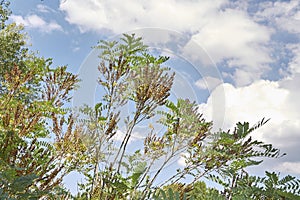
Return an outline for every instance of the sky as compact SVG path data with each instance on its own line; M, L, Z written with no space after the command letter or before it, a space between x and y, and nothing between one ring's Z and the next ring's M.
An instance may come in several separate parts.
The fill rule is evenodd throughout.
M265 162L261 170L278 171L300 177L300 103L300 2L296 0L285 1L257 0L166 0L162 1L146 0L135 1L125 0L42 0L14 0L11 4L12 14L10 20L19 24L23 24L28 35L28 41L32 50L47 58L53 58L53 65L68 65L70 71L79 74L82 80L82 87L75 94L73 104L78 105L85 103L91 104L95 103L97 87L96 83L97 73L97 52L91 48L101 39L110 40L119 38L122 33L134 33L143 37L146 44L154 51L170 56L170 60L166 63L177 74L172 92L172 98L189 98L196 101L199 105L199 112L203 113L207 120L213 120L215 129L230 129L239 121L248 121L253 125L264 117L271 119L266 125L255 132L253 137L271 143L287 154L284 158ZM184 164L181 159L177 164Z

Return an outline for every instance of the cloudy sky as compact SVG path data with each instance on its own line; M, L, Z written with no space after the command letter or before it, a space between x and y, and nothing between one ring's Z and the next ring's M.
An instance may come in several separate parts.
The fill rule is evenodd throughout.
M300 2L296 0L285 1L257 0L166 0L162 1L146 0L135 1L125 0L63 0L59 1L47 0L14 0L11 4L12 13L11 20L24 25L29 37L29 42L32 50L39 51L41 56L54 58L54 65L68 65L71 72L79 73L83 80L83 89L93 95L95 88L95 76L97 60L97 55L90 47L96 45L98 40L116 38L123 33L135 33L145 38L145 42L153 49L171 57L167 63L177 74L172 96L195 99L200 105L199 110L204 113L208 120L214 120L216 128L231 128L237 121L248 121L253 124L264 117L272 119L266 125L255 133L255 137L274 144L288 154L284 158L268 163L264 166L266 170L275 170L300 176L300 103ZM89 99L79 93L77 97L78 102L94 103Z

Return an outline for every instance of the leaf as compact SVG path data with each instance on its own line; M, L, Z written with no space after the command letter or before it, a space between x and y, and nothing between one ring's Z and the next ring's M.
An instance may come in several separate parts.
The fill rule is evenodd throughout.
M30 175L21 176L16 178L12 184L11 186L14 191L15 189L15 192L25 192L25 191L29 185L30 186L33 182L35 178L36 179L38 176L34 174L28 174Z
M290 192L280 191L276 191L276 193L280 195L282 198L290 200L300 200L300 196L292 193Z

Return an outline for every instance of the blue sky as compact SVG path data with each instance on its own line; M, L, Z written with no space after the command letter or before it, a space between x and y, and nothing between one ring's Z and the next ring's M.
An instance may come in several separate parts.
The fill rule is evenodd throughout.
M95 98L87 98L91 95L95 96L95 76L97 60L97 52L92 52L91 46L96 45L98 40L118 38L123 32L130 33L134 32L145 38L146 44L171 58L167 64L177 73L175 84L172 93L173 97L188 97L196 100L200 104L199 111L204 113L207 119L215 121L215 128L230 128L238 121L248 121L253 124L264 117L271 118L270 122L255 133L254 137L272 143L288 155L281 159L272 162L268 162L263 166L263 170L275 170L300 176L300 158L298 154L300 147L300 93L299 89L300 81L300 2L296 0L287 1L223 0L166 0L162 1L146 0L136 1L106 0L63 0L59 1L49 0L40 1L36 0L14 0L11 4L12 13L11 20L24 25L28 35L28 40L32 50L38 50L41 56L54 58L54 65L69 65L69 70L80 75L83 80L83 88L76 93L77 97L75 104L85 102L93 104Z

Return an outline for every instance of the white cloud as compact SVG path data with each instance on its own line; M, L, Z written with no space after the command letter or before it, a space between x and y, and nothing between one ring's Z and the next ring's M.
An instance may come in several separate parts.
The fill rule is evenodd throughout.
M38 4L37 6L37 10L42 13L47 13L54 12L56 11L47 6L43 4Z
M214 120L214 108L222 105L214 105L214 99L218 99L220 96L220 91L224 90L225 98L222 106L225 106L225 118L221 120L225 123L216 124L216 128L222 126L226 129L232 127L236 122L241 121L249 121L254 123L264 117L272 118L272 121L277 121L282 119L282 113L281 115L282 108L289 93L286 89L280 88L279 84L275 82L265 81L262 80L245 87L241 87L237 88L232 85L227 83L220 85L213 91L208 99L206 104L200 104L200 111L204 112L205 116L210 120ZM220 118L218 121L221 122Z
M44 19L37 15L33 14L25 17L18 15L12 15L11 18L15 23L24 25L24 26L29 28L36 29L40 30L41 32L50 33L54 31L61 31L63 30L61 26L54 21L46 22Z
M296 74L291 78L285 79L275 82L262 80L245 87L234 87L233 85L226 83L218 86L211 94L207 102L199 106L199 111L203 113L208 120L218 121L214 125L215 130L222 128L226 130L233 127L236 122L242 122L247 121L253 125L264 117L272 119L267 124L253 133L253 137L272 144L288 154L286 159L296 161L300 161L298 154L298 150L300 145L300 108L299 103L300 95L298 87L300 83L300 74ZM222 121L217 117L223 113L214 113L215 108L221 105L214 104L214 99L220 96L220 88L223 88L225 95L224 108L225 106L225 116ZM278 160L274 162L284 162L282 161Z
M279 171L283 171L289 173L300 174L300 162L285 162L281 163L278 167L277 165L274 169Z
M184 166L182 167L186 166L186 158L184 158L189 156L188 153L182 153L177 161L177 164L180 166Z
M174 29L178 31L197 31L198 27L204 24L208 15L215 13L227 1L225 0L180 1L170 0L160 1L148 0L123 2L118 0L106 1L108 2L97 0L75 0L69 1L61 2L60 7L66 14L66 18L70 23L78 25L82 31L93 30L100 31L103 29L109 29L116 33L121 33L138 28L151 27L157 27L169 29Z
M28 24L27 20L25 20L22 16L18 15L12 15L11 18L15 23L24 25L25 26L29 25Z
M74 52L76 52L80 50L80 47L75 47L71 50Z
M288 49L292 52L293 56L289 63L289 72L293 73L291 74L300 73L300 45L298 44L289 44L288 46L287 44L287 49Z
M193 39L203 46L211 57L215 63L219 63L226 60L229 67L233 67L237 69L233 77L237 85L245 85L259 79L262 74L268 69L267 64L271 62L269 51L265 46L269 42L272 31L265 27L256 23L243 11L231 9L228 9L219 13L213 18L200 30L198 34L194 35Z
M256 14L255 16L257 21L268 21L268 23L272 23L279 28L287 31L291 33L300 33L300 2L297 0L290 0L292 1L284 2L279 1L271 2L266 2L262 3L259 5L260 9Z
M115 135L111 138L114 140L120 142L122 142L125 136L125 133L123 131L119 130L117 130ZM141 136L140 133L136 132L133 132L128 142L128 144L129 144L137 140L143 139L145 138Z
M270 38L272 31L264 26L258 24L248 16L246 9L241 9L239 4L235 4L226 0L179 1L173 0L156 1L152 0L121 2L117 0L106 2L98 0L75 0L61 2L60 9L65 12L67 21L78 26L82 32L89 31L100 31L109 30L116 34L143 28L160 28L166 30L174 30L183 33L191 34L193 40L203 47L216 63L220 63L227 59L227 65L238 69L233 77L238 85L245 85L250 83L255 80L259 79L264 72L269 69L266 64L270 63L269 50L265 48ZM243 73L243 78L239 78L241 73ZM154 33L153 37L158 37ZM192 53L198 55L196 51ZM243 5L244 8L247 4Z
M213 59L217 62L225 57L237 57L241 59L237 60L233 59L231 65L240 64L248 64L250 60L256 61L255 56L257 50L262 52L261 56L257 62L259 63L264 62L268 62L269 59L265 52L259 49L257 45L268 42L271 32L267 28L253 22L247 15L248 14L241 11L230 9L228 9L209 19L209 23L205 24L198 34L194 36L194 39L204 46L207 51L211 54L213 54Z
M23 20L26 21L26 25L28 25L34 28L42 27L46 25L46 22L40 17L36 15L31 15L25 18L27 19Z
M299 155L300 137L300 108L299 103L300 95L299 91L300 79L300 73L296 73L292 76L278 81L259 80L250 85L241 87L236 87L228 83L221 84L215 88L206 102L199 105L199 112L203 113L205 119L214 121L214 127L213 131L218 131L220 127L224 130L232 129L237 122L248 122L252 125L254 125L263 118L271 118L269 122L251 134L253 138L273 144L273 146L280 149L282 153L288 153L283 159L276 159L265 163L263 170L278 170L284 173L291 173L300 174L299 167L300 159ZM184 165L184 158L180 158L177 164ZM223 102L218 101L225 93L225 98ZM225 106L224 113L219 111ZM257 168L254 172L256 173L261 169Z
M113 140L118 141L122 141L124 139L125 135L126 134L121 131L121 130L117 130L116 133L112 138Z
M213 77L209 76L205 76L207 77L202 77L204 78L197 80L199 81L196 81L195 85L201 89L209 89L207 90L211 91L216 87L223 82L223 81L218 78Z

